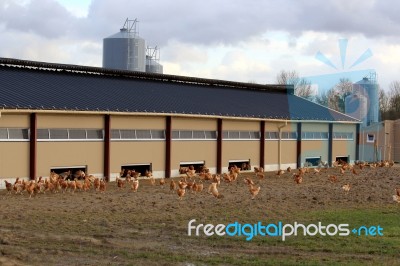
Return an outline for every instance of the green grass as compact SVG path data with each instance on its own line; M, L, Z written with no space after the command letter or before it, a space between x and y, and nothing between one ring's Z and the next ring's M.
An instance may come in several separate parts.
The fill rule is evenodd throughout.
M383 236L376 236L354 235L351 231L349 236L305 236L301 235L289 237L283 242L280 237L270 237L256 236L250 241L245 241L245 236L237 237L197 237L200 246L209 245L216 248L221 248L230 250L253 249L255 254L242 254L238 256L221 257L209 256L205 259L196 257L174 257L178 261L186 260L209 264L248 265L266 265L270 264L289 265L297 264L302 265L341 265L345 264L352 265L400 265L400 215L398 206L393 205L385 208L363 209L342 209L301 212L290 215L295 218L281 221L292 224L296 221L306 225L320 222L324 225L347 223L350 230L363 225L368 226L380 225L383 229ZM268 220L263 223L277 223L278 220Z

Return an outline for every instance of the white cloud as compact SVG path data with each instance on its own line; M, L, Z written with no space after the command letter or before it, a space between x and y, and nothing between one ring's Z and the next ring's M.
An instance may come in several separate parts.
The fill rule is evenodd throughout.
M337 71L314 59L315 55L320 50L337 66L341 66L338 39L347 37L348 41L346 67L356 60L361 53L370 48L374 55L353 70L371 68L377 70L379 79L383 86L394 80L398 80L400 53L399 41L400 31L400 16L396 13L400 8L400 1L368 1L328 0L322 4L318 1L309 0L295 1L236 0L170 1L121 0L107 1L102 0L82 1L50 0L22 0L18 1L4 0L0 2L0 33L2 37L0 44L0 56L43 61L100 66L102 61L102 39L119 31L127 17L139 19L139 32L149 46L159 45L161 53L161 62L164 66L164 73L241 81L254 81L260 83L274 83L276 75L280 70L295 70L304 76L319 75Z

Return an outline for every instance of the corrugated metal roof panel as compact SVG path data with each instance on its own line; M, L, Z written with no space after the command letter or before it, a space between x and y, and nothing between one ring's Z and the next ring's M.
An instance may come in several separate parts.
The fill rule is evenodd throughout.
M7 66L1 65L0 70L0 107L9 108L17 108L104 111L119 112L147 112L213 115L245 118L250 117L272 119L310 120L343 121L358 121L355 119L293 95L276 91L267 91L259 89L241 89L230 87L192 84L188 82L165 82L157 80L79 73L64 71L54 71Z

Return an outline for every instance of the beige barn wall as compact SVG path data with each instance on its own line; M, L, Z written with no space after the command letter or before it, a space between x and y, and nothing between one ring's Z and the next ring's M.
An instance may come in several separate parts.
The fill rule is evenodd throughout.
M6 180L10 182L14 182L16 177L19 177L25 179L29 179L29 152L30 148L29 145L29 141L0 141L0 178ZM30 127L30 114L19 114L1 113L0 120L0 128L25 128L25 129ZM5 188L4 181L0 179L0 189Z
M217 129L217 120L215 119L209 119L193 118L189 118L173 117L172 120L172 130L201 130L216 131Z
M6 142L0 141L0 178L14 178L18 177L25 178L29 178L29 142L26 141L22 142ZM5 182L1 181L3 184Z
M221 160L222 166L222 172L228 172L229 160L249 160L252 167L260 165L259 157L260 147L260 140L223 140L222 145L222 156ZM222 131L260 131L260 121L251 121L229 120L224 120L222 126Z
M282 127L282 132L286 131L290 132L297 131L297 123L289 123L288 121L287 125L285 122L274 122L266 121L265 124L266 131L277 132L278 132L278 127Z
M269 140L265 141L265 164L268 165L278 165L278 140Z
M295 140L282 140L281 144L282 152L281 156L282 164L292 164L296 165L297 163L297 141Z
M311 157L317 157L321 156L321 161L328 162L328 140L302 140L301 153L301 164L304 165L306 158ZM329 123L302 123L302 132L329 132Z
M332 160L335 161L336 159L336 157L348 157L349 155L351 162L355 160L355 149L350 146L353 146L354 145L354 141L337 140L333 140L332 151Z
M103 142L84 142L67 141L63 142L37 142L37 176L49 176L50 170L53 167L86 166L88 174L103 175L103 154L104 148Z
M302 140L301 157L301 164L304 165L305 161L306 158L313 157L321 157L322 162L327 162L328 160L328 140Z
M373 124L366 128L360 128L360 160L367 161L381 160L382 159L389 156L389 141L392 139L388 136L386 136L386 156L385 155L385 132L389 132L389 135L394 125L391 122L393 121L385 121L385 123L381 123ZM367 134L374 134L376 142L367 142ZM376 156L376 149L377 151L377 159ZM376 143L376 148L374 147Z
M37 114L37 128L61 128L59 129L67 128L82 128L86 129L91 128L96 129L100 129L104 128L104 115L81 115L83 114L75 115L53 114Z
M396 162L400 162L400 119L395 121L393 125L393 128L391 132L392 138L392 142L390 146L391 153L391 157L390 159L395 161Z
M355 136L356 130L356 124L333 124L333 131L336 132L353 132L354 137Z
M335 161L336 157L349 156L352 163L355 159L356 147L356 124L333 124L333 132L349 132L353 133L353 139L351 140L337 140L333 139L332 150L332 160Z
M254 140L248 141L246 140L242 141L227 140L223 140L222 145L222 171L224 172L228 171L229 160L249 160L250 158L250 163L252 167L257 166L260 164L259 160L260 144L259 140Z
M165 167L165 141L111 141L110 152L110 171L113 178L120 173L122 165L137 164L152 164L152 169L153 175L156 177L161 177L164 175Z
M110 121L111 119L111 128L114 129L145 129L164 130L166 125L166 121L165 117L140 116L120 116L112 115Z
M297 154L297 140L281 140L281 169L285 169L290 166L292 168L296 168L297 162L296 156ZM267 140L265 143L265 170L271 171L278 170L279 166L279 149L278 151L279 141L277 140Z
M285 169L288 167L296 168L297 162L296 156L297 152L297 142L294 140L281 140L281 169ZM264 167L266 171L274 171L279 169L279 140L266 140L265 145L265 167ZM297 132L297 123L274 122L266 121L265 125L266 131L275 132L279 132L279 126L282 132Z
M197 141L191 141L173 140L171 144L171 176L178 176L179 172L180 162L199 161L205 161L205 165L209 168L212 173L216 173L217 147L217 140Z
M227 131L230 130L235 131L233 130L240 131L259 131L260 129L260 122L258 121L249 121L231 120L223 120L223 124L222 127L223 131Z
M302 132L328 132L329 130L329 124L327 123L302 123Z
M0 122L0 128L29 128L30 126L30 116L27 114L15 114L5 113L1 113Z

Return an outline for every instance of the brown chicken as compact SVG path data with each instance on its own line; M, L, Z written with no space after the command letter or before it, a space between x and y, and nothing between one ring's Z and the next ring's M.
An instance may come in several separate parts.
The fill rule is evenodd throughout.
M93 182L94 187L95 191L99 191L100 189L100 179L99 178L95 178Z
M328 175L328 180L332 183L334 183L338 181L338 178L334 175Z
M202 192L204 187L203 183L202 182L201 180L199 183L195 183L194 186L195 184L195 190L193 191L198 192Z
M257 188L250 184L249 187L250 195L251 193L252 197L251 199L254 200L255 198L259 193L261 187L259 185Z
M189 169L186 173L187 177L190 179L194 177L196 177L196 171L193 169Z
M92 184L89 178L85 178L83 185L83 189L85 192L89 190L90 189Z
M293 174L294 180L297 184L301 184L303 181L303 176L300 174Z
M398 203L400 203L400 196L394 195L393 196L393 200Z
M351 185L349 184L344 184L342 187L343 190L347 193L350 191L351 187Z
M254 185L254 183L252 179L248 177L244 179L244 183L247 185Z
M221 185L220 184L220 178L221 180L220 175L216 174L213 174L212 177L212 181L213 183L217 183L217 186Z
M160 186L164 187L165 183L165 178L162 178L159 180Z
M233 173L240 174L241 168L240 168L235 165L230 168L230 173Z
M178 183L179 189L186 189L187 185L187 184L184 180L180 180Z
M260 172L263 173L264 173L264 171L263 167L254 167L254 171L256 174Z
M264 172L257 172L256 175L257 178L260 179L264 179L265 175Z
M342 168L340 168L340 174L343 175L345 174L345 170Z
M152 176L149 177L150 184L154 186L156 182L155 183L155 178Z
M11 183L6 180L4 180L7 191L8 191L7 194L11 194L12 190L13 190L13 186L12 183Z
M30 181L26 188L27 193L28 191L29 197L30 198L31 198L35 191L36 182L35 184L34 181Z
M119 189L123 189L125 186L125 182L127 182L117 177L116 180L117 186Z
M174 180L171 180L170 183L170 190L173 191L176 189L176 184Z
M223 178L225 182L229 183L233 181L233 176L231 174L223 173Z
M303 168L305 167L297 169L299 170L299 174L302 175L306 173L307 172L307 168Z
M70 188L70 192L71 190L73 194L76 190L77 188L77 186L75 180L73 181L68 181L68 188Z
M186 190L181 188L180 188L178 189L177 190L177 194L180 200L183 200L181 199L185 196Z
M138 179L134 179L132 182L131 189L133 192L137 192L137 191L139 187L139 181Z
M152 172L148 170L145 171L145 176L148 177L148 178L152 176Z
M99 189L100 193L104 193L106 190L106 182L104 180L100 180L100 184Z
M280 176L284 174L286 172L283 170L278 170L276 174L276 175Z
M44 188L45 188L45 192L46 191L54 192L55 190L55 185L49 181L48 180L46 177Z
M208 192L212 194L215 198L220 199L224 197L224 196L220 194L217 188L217 183L211 183L209 187Z
M58 180L58 181L60 185L63 192L63 193L67 191L68 187L68 182L65 180L61 178Z
M15 194L22 194L23 188L23 183L20 179L19 181L19 177L17 177L13 185L13 189L15 192Z
M193 189L192 188L195 183L194 181L187 181L186 183L186 187L189 191Z
M130 174L127 174L125 178L125 180L127 183L131 183L132 182L132 178Z
M399 196L400 198L400 188L397 188L396 191L397 196Z
M83 190L83 183L79 181L75 178L75 181L74 179L76 186L76 188L81 191Z

